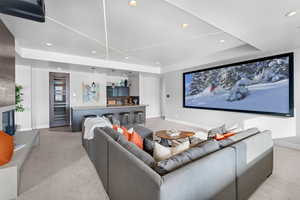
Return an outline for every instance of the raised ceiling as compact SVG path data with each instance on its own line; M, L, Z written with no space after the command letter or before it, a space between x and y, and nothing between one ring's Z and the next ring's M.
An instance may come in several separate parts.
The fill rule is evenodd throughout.
M159 67L164 71L187 68L199 64L205 64L216 61L259 52L265 52L285 50L300 47L300 40L298 36L300 32L300 13L292 17L284 17L287 12L300 9L300 1L290 0L266 0L262 1L256 0L230 0L226 1L208 0L137 0L137 6L133 7L129 6L127 0L90 0L86 1L78 0L45 0L47 15L45 24L30 21L3 15L1 17L16 38L19 48L24 50L35 50L60 53L65 55L78 56L93 59L86 65L92 65L94 60L109 60L141 66L144 70L148 67L148 73ZM182 24L188 24L187 28L182 28ZM44 44L52 43L50 47ZM138 66L134 69L138 71Z

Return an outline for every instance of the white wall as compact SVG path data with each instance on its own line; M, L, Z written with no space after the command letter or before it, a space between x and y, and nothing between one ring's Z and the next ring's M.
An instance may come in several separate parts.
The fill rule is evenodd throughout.
M165 92L163 95L164 101L163 111L166 118L172 120L202 127L206 129L212 128L225 123L229 125L238 123L246 128L257 126L260 130L269 129L273 131L273 138L277 138L294 136L298 133L300 137L300 117L296 118L297 117L290 118L262 115L241 113L222 111L218 111L198 109L183 108L182 103L183 94L182 85L182 70L163 74L163 82ZM294 51L295 53L295 108L299 108L300 95L299 91L300 87L300 49ZM166 94L170 94L170 98L166 98ZM295 116L296 114L296 109L295 110Z
M107 75L106 78L107 83L121 83L119 82L126 80L124 79L129 79L127 78L129 77L125 76L111 75Z
M31 129L31 89L31 70L30 66L26 65L18 65L18 67L16 67L16 84L19 85L23 86L23 90L22 91L23 95L22 97L23 101L22 103L24 106L24 112L18 113L16 113L16 124L21 126L20 128L24 130L28 130Z
M36 128L45 128L49 127L49 71L42 69L40 69L32 68L32 119L33 127Z
M140 73L139 73L135 75L133 75L128 77L128 81L130 85L130 96L139 96L140 94Z
M71 103L70 101L71 106L80 106L84 105L89 106L106 105L106 75L102 73L98 73L94 74L94 73L74 72L69 72L70 74L70 95ZM93 84L91 83L95 82L99 84L100 88L100 101L97 103L83 103L83 99L82 96L83 94L82 83L89 84Z
M147 104L146 115L147 118L159 117L161 116L160 109L160 76L158 75L148 74L144 74L144 73L140 75L140 103L143 104Z
M300 138L300 114L297 115L298 112L299 114L300 112L300 49L298 49L294 51L295 55L294 72L295 73L294 78L294 95L296 119L296 133Z

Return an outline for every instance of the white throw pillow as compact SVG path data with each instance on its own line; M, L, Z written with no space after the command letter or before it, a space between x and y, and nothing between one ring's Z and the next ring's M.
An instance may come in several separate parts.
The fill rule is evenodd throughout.
M169 158L186 150L190 147L189 141L187 141L180 144L175 147L167 147L163 146L156 142L154 144L154 148L153 155L154 159L158 162L162 160L165 160Z
M207 140L208 138L208 133L206 132L201 131L197 131L197 133L196 131L194 137L196 137L202 140Z
M112 128L113 127L110 121L107 117L103 116L102 117L102 118L105 122L106 123L106 127Z

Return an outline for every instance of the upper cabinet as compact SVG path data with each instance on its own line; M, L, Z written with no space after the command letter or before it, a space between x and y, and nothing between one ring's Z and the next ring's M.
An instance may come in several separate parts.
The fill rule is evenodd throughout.
M122 97L129 96L129 87L123 87L117 86L113 87L111 86L107 86L107 97Z

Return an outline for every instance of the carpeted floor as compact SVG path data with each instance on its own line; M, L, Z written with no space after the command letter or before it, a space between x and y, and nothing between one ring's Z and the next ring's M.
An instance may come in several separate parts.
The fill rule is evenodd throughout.
M40 141L40 145L34 149L30 157L25 164L22 175L20 200L104 200L108 199L107 195L104 190L101 182L92 164L88 158L85 151L81 145L81 138L80 133L72 133L69 129L63 128L57 129L47 129L41 130ZM273 175L256 191L250 199L253 200L298 200L300 196L300 175L299 171L300 161L300 151L279 147L275 147L274 157L275 159ZM159 119L151 119L147 121L146 126L154 130L159 130L169 128L173 128L189 130L197 130L197 128L182 125Z

